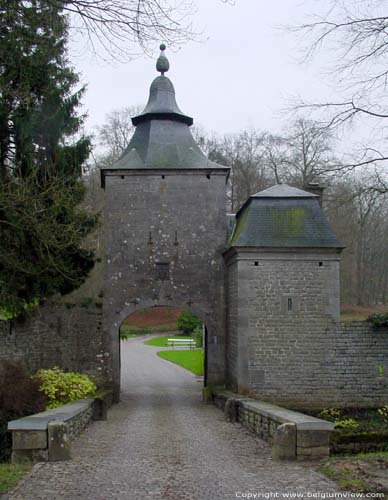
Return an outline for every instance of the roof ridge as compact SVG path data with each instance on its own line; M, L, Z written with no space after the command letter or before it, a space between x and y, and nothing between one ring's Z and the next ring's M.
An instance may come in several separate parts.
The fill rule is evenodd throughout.
M251 198L290 198L294 197L301 198L316 198L319 196L317 195L301 189L290 186L284 183L280 183L258 192L251 196Z

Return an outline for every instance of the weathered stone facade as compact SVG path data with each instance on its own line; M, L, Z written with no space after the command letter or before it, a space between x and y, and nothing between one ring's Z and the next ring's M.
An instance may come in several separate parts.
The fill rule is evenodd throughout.
M33 311L24 319L0 322L0 360L5 359L18 360L22 361L30 372L34 373L40 368L50 368L58 366L68 371L80 371L92 375L100 385L108 385L112 379L111 354L103 336L101 304L90 304L83 306L71 304L66 305L62 303L50 303Z
M115 385L119 385L119 341L118 330L122 321L135 310L156 305L171 305L195 312L206 323L208 359L212 359L207 371L208 381L221 382L224 378L224 289L222 252L225 246L226 234L225 206L226 202L226 176L224 172L210 170L171 172L162 170L148 173L132 171L122 175L107 176L105 180L106 203L105 226L105 266L104 323L105 333L110 339L115 369Z
M102 196L95 196L96 183L91 184L91 197L103 212L104 241L94 240L101 258L88 282L70 296L32 311L24 321L0 322L0 359L23 359L31 373L42 367L59 366L67 370L79 370L94 376L99 384L113 388L118 401L120 386L120 324L131 312L153 306L173 306L195 312L206 324L206 385L225 384L240 393L296 408L335 406L380 406L386 404L388 397L388 332L375 331L366 323L345 325L339 322L339 264L342 247L328 225L315 194L284 185L278 185L251 196L236 215L226 217L226 185L229 169L210 161L196 145L189 128L193 120L179 109L171 81L163 74L152 81L149 100L143 113L133 119L136 130L127 149L117 163L101 170Z
M227 365L228 383L235 391L295 408L321 408L329 406L383 406L388 396L388 336L386 331L377 331L367 322L349 323L339 323L338 304L339 263L337 254L299 254L295 251L280 253L244 253L228 257L228 303L238 304L228 309ZM293 311L287 311L287 301L290 296L293 301Z

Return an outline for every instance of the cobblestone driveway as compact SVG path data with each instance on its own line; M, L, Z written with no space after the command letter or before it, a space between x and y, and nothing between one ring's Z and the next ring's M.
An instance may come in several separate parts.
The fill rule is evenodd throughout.
M14 500L64 499L103 500L141 499L200 500L232 499L248 492L262 494L280 492L286 493L329 492L335 491L333 484L306 464L272 462L269 447L239 425L225 422L221 411L200 401L201 384L190 373L156 356L157 347L144 346L140 340L129 340L122 344L122 402L111 409L108 422L94 422L73 445L73 460L69 462L37 464L8 499Z

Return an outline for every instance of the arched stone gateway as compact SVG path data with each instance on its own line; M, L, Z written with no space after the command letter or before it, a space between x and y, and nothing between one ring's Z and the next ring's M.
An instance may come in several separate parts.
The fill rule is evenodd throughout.
M104 341L111 358L111 380L118 400L120 379L120 356L118 331L121 321L135 310L155 305L171 305L195 312L207 325L206 371L208 384L225 384L237 392L299 408L352 404L377 405L388 396L386 382L377 381L378 365L388 366L387 356L380 355L387 341L381 339L378 350L367 328L349 330L339 322L339 264L342 247L327 222L316 194L284 185L278 185L251 196L234 217L228 219L231 238L227 240L226 189L229 169L208 160L195 143L189 128L194 120L179 109L171 81L164 75L169 66L163 47L156 67L162 74L152 81L148 103L142 114L132 119L136 129L126 151L116 164L101 171L102 186L105 190L105 244L103 324ZM373 362L367 367L362 361L367 352ZM360 390L359 379L362 375L364 390Z
M96 265L91 277L79 290L36 309L26 319L0 323L0 359L22 359L32 374L39 368L58 366L91 374L100 386L113 387L117 401L120 393L120 358L119 327L123 320L134 311L154 306L172 306L191 311L202 319L207 328L206 371L208 384L224 384L234 391L295 408L322 408L332 406L383 406L388 400L388 336L386 331L377 332L366 322L341 323L339 315L339 266L342 247L326 221L318 195L281 184L252 195L234 216L226 216L226 184L230 169L208 160L195 143L189 128L194 121L179 109L171 81L163 74L170 68L163 47L156 67L162 74L151 83L149 100L142 114L132 119L136 129L126 151L115 165L101 170L101 180L105 198L103 263Z
M176 102L173 84L164 74L168 69L163 45L156 67L162 74L151 83L149 100L142 114L132 119L136 130L126 151L114 166L100 170L102 185L105 190L105 258L103 328L110 341L115 392L118 398L120 377L118 328L122 320L135 310L156 305L172 305L194 312L206 323L208 335L206 374L211 383L223 383L225 374L224 274L222 253L226 245L226 183L230 169L208 160L194 141L189 128L194 120L182 113Z

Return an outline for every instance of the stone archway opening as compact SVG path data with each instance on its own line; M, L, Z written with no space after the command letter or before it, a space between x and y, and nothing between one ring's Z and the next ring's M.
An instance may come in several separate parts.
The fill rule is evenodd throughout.
M138 371L147 371L146 365L152 365L152 359L148 356L143 358L142 353L150 353L149 345L153 348L152 354L162 358L166 363L171 362L189 370L196 376L201 385L206 386L207 382L207 328L202 318L187 309L173 306L164 306L158 305L135 310L125 317L119 326L117 334L119 338L120 354L120 365L121 393L131 392L131 376ZM182 323L188 328L185 332L182 328ZM135 350L139 359L134 358Z

